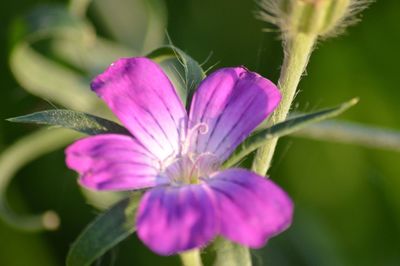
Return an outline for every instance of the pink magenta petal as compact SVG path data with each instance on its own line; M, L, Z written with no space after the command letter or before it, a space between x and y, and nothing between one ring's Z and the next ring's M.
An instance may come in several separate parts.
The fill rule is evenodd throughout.
M107 134L88 137L77 141L66 149L66 163L69 168L77 171L80 175L80 183L87 188L98 190L128 190L152 187L164 182L165 180L157 176L159 169L159 164L156 158L132 137L114 134Z
M213 239L217 233L218 228L216 215L212 200L203 185L188 185L180 187L160 187L152 189L145 194L140 203L137 218L137 232L140 239L151 249L155 252L161 255L170 255L194 248L203 246Z
M160 159L164 159L172 155L174 152L179 150L180 129L184 127L187 119L187 115L182 103L170 81L159 66L147 58L131 58L127 59L121 59L112 64L104 73L96 77L91 84L92 88L107 104L114 113L132 134L147 148Z
M231 153L251 132L257 126L276 108L281 98L281 94L277 88L273 83L257 74L242 67L235 68L224 68L217 71L206 78L201 84L195 94L192 102L189 119L191 128L200 123L206 123L208 126L208 132L204 134L198 134L193 149L199 153L206 152L210 152L225 160Z
M260 248L266 243L268 239L280 233L289 227L291 223L293 212L293 206L292 202L285 192L271 181L249 171L242 169L230 169L221 172L207 181L215 196L215 200L219 207L220 225L220 234L230 240L252 248Z

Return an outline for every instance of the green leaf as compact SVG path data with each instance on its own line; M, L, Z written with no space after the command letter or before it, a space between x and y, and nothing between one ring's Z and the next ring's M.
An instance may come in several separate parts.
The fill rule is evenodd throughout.
M49 101L54 102L68 108L80 111L92 112L103 104L89 88L89 77L103 69L111 62L108 55L112 55L111 51L116 50L116 53L128 53L123 49L115 48L112 44L99 45L95 31L89 21L67 13L66 6L52 5L36 9L28 15L20 18L14 22L14 31L19 32L13 38L15 43L10 56L10 67L19 84L30 93ZM108 56L103 60L101 54ZM94 63L102 63L96 67ZM61 48L59 42L64 44ZM66 60L67 55L71 57Z
M127 48L121 45L98 36L91 36L90 40L87 36L67 35L60 38L55 38L51 40L51 45L52 51L56 57L71 65L92 77L102 72L113 62L119 58L138 56L138 52ZM88 83L87 81L87 88L89 88Z
M96 218L92 223L88 225L72 245L67 256L66 265L69 266L84 266L89 265L104 254L113 247L133 233L135 230L135 215L140 195L136 194L131 197L122 200L105 212Z
M167 27L167 10L163 0L115 0L111 1L107 0L95 0L93 4L94 9L99 17L103 28L118 42L128 46L142 54L146 53L159 46L164 42L165 30Z
M213 266L250 266L252 265L251 261L251 257L249 249L238 244L236 244L222 238L217 238L213 244L213 247L216 253L216 257Z
M44 56L31 47L30 42L20 42L12 51L10 59L11 68L14 75L20 84L29 92L41 98L55 102L71 109L82 111L89 111L100 104L99 100L89 88L89 81L76 72Z
M13 211L8 205L6 194L8 187L16 173L27 164L43 155L56 150L65 146L82 135L81 134L63 129L43 129L23 137L0 153L0 218L9 225L20 230L29 231L53 230L57 228L58 224L58 216L52 211L47 211L41 214L31 215L33 214L19 214Z
M181 85L183 85L183 89L180 93L184 100L186 104L187 108L190 107L191 100L194 93L200 83L206 76L204 71L201 67L200 64L184 52L178 48L171 45L158 48L146 56L158 63L163 67L166 68L165 62L169 62L168 65L171 66L172 64L172 68L177 73L172 73L172 74L177 75L180 80ZM171 69L167 69L166 73L171 75ZM168 76L173 80L177 80L176 76L174 77ZM180 64L181 69L177 68L177 62ZM180 85L174 83L175 87ZM174 58L178 62L173 61ZM183 70L180 74L180 70ZM177 88L179 91L179 87Z
M58 4L48 4L50 5L39 6L35 8L26 15L16 18L13 22L13 30L18 34L13 36L15 42L23 41L27 39L34 39L36 40L51 36L71 34L76 35L76 34L83 35L94 35L94 30L92 27L87 21L80 18L69 13L66 6Z
M31 41L31 47L46 38L46 49L41 49L42 53L49 59L56 58L58 63L63 62L68 66L72 66L72 70L79 70L78 74L85 74L89 77L92 77L103 71L114 61L118 58L127 57L138 56L139 52L112 41L106 39L96 35L96 32L92 24L86 18L82 16L91 0L74 0L70 2L70 12L67 12L66 7L56 7L41 8L24 20L20 18L19 22L24 29L31 28L31 30L24 30L29 34L26 39ZM73 15L79 12L80 16ZM34 25L30 26L29 22Z
M238 163L246 156L257 149L264 145L270 139L287 135L297 131L311 124L330 118L337 116L356 104L358 101L358 99L353 99L348 102L344 103L339 106L332 108L323 110L310 114L303 115L289 119L283 122L277 124L269 128L261 130L257 132L251 136L246 140L236 149L234 153L223 165L226 169Z
M293 136L319 140L343 143L362 146L362 147L375 148L400 152L400 131L387 128L383 128L357 123L341 121L325 121L320 123L314 124L294 133Z
M48 110L46 111L38 112L22 116L6 119L11 122L26 123L30 123L46 125L58 126L75 130L76 131L90 135L93 135L109 133L113 133L131 135L125 128L118 124L109 120L98 117L84 113L67 110Z

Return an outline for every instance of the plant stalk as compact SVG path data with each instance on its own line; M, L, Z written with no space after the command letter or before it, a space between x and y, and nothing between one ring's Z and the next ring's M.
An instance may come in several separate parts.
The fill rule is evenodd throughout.
M285 120L288 114L296 93L299 82L303 73L304 72L317 39L317 35L309 33L300 33L302 32L294 34L293 36L286 36L284 43L284 59L279 80L278 85L282 94L282 99L280 104L270 118L268 125L270 126ZM258 149L253 162L252 169L261 175L266 175L271 163L272 159L278 140L278 138L273 138L262 147Z
M183 266L203 266L200 254L200 250L198 249L194 249L189 251L181 253L179 255L181 259L182 263Z

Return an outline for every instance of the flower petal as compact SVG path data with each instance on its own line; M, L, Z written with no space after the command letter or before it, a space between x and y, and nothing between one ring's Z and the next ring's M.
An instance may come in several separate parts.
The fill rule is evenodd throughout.
M180 131L186 123L187 115L182 103L177 94L170 81L159 66L147 58L138 58L121 59L112 64L105 72L94 79L91 85L92 89L102 98L130 132L147 148L160 159L162 160L170 156L179 149Z
M289 227L291 223L293 212L293 205L290 199L285 192L271 181L249 171L242 169L230 169L221 172L207 181L207 183L215 194L215 199L219 207L220 225L220 234L232 241L254 248L258 248L264 245L268 239L280 233Z
M157 176L159 169L159 164L157 159L132 137L115 134L105 134L85 138L77 141L66 149L66 163L69 168L77 171L80 175L80 183L87 188L98 190L125 190L138 189L148 187L153 187L166 181Z
M192 103L190 113L190 128L200 123L206 123L208 126L208 132L204 134L198 134L196 142L193 146L195 151L200 152L210 152L225 160L231 153L251 132L258 125L276 108L281 98L281 94L277 88L273 83L257 74L242 67L235 68L224 68L217 71L206 78L201 84L195 94Z
M168 255L180 252L205 245L214 238L217 233L218 227L215 209L212 199L203 185L189 185L180 187L160 187L152 189L145 194L141 200L137 216L137 232L140 239L150 248L155 252L161 255Z

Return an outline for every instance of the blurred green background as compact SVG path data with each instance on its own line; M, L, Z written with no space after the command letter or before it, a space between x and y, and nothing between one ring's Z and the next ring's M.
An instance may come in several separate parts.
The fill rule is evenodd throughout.
M294 222L289 230L272 240L265 248L252 252L255 265L400 265L400 153L366 148L357 146L290 137L286 137L280 141L270 174L272 179L288 191L296 205ZM95 0L97 6L89 6L88 16L99 36L124 46L117 49L121 55L137 55L149 51L162 43L166 29L173 43L201 62L210 57L206 65L227 66L244 65L276 82L282 57L282 48L276 32L261 32L265 24L254 19L255 3L251 0L202 0L167 0L164 6L161 1L147 0L156 9L143 20L141 10L149 10L137 0L127 1ZM336 105L358 95L361 103L339 118L400 130L399 102L400 96L399 52L400 42L399 0L378 1L364 12L362 22L348 30L346 34L320 43L312 56L307 72L300 85L300 92L295 101L295 110L305 112ZM68 248L84 227L99 211L88 204L77 186L75 174L65 168L63 150L57 150L33 161L16 174L7 193L11 206L20 213L38 213L52 208L61 216L61 227L58 231L42 233L27 233L8 226L0 220L0 265L12 266L37 265L63 265ZM31 84L17 82L10 68L11 51L27 37L29 32L55 25L45 20L35 25L35 16L42 16L44 11L38 11L27 24L20 19L42 5L67 5L66 1L17 0L0 2L0 55L1 65L0 118L0 152L23 136L38 129L34 126L12 124L3 120L9 117L52 108L52 104L62 105L51 97L45 99L37 98L23 89ZM100 52L96 55L94 49L80 51L88 58L74 58L67 48L48 41L45 36L45 41L38 41L33 47L41 54L79 77L80 86L89 91L89 79L114 59L114 53ZM109 253L98 265L178 265L177 257L164 258L153 255L135 237L131 237ZM35 77L44 82L35 72L42 65L22 57L19 62ZM55 37L62 44L79 44L80 37L71 41L69 34ZM54 75L54 93L62 96L63 81ZM165 10L167 21L159 20L154 25L150 15L163 15ZM129 6L118 6L117 2L136 2L135 10ZM99 110L93 107L82 107L83 110Z

